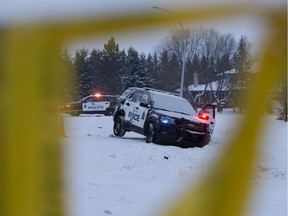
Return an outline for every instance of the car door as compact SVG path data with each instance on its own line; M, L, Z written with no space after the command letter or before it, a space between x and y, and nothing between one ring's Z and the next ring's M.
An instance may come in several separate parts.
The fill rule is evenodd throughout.
M139 103L138 101L137 105L134 110L134 116L137 116L137 120L134 121L134 125L138 127L139 128L143 129L144 125L144 124L148 110L148 105L150 101L149 94L144 92L143 91L139 98Z
M91 105L93 101L93 97L91 96L88 97L82 101L82 110L84 113L90 111L90 105Z
M82 108L83 112L90 113L96 113L100 111L105 111L110 105L110 103L101 96L91 96L85 101L83 101L82 106Z
M134 91L136 92L132 93L130 97L125 101L123 105L123 109L125 110L125 121L128 121L130 124L135 125L135 121L137 121L139 117L140 116L135 115L135 110L138 105L139 104L137 104L141 95L141 92L139 91Z
M210 125L210 132L212 136L214 129L216 121L216 118L215 105L209 104L207 105L203 108L200 110L199 115L198 113L199 118L203 119ZM205 119L206 117L207 119L206 121Z

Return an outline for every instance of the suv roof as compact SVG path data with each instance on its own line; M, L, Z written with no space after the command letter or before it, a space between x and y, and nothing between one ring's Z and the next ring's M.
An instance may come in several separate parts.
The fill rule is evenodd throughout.
M132 88L127 88L132 92L130 93L137 91L143 91L149 93L151 97L151 101L153 101L154 108L163 109L172 111L180 113L183 113L191 115L196 115L196 111L193 106L190 107L193 109L187 108L187 104L192 105L185 98L180 97L180 95L176 93L169 92L161 90L150 88L145 87L141 88L137 87L130 87Z

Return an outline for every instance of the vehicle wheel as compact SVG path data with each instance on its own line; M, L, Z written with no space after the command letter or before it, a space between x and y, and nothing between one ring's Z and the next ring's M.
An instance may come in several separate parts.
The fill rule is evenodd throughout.
M79 116L79 113L77 112L73 112L69 114L72 116Z
M156 134L154 125L151 121L148 125L146 133L146 143L155 143L156 139Z
M210 133L206 133L200 140L198 144L197 143L197 147L201 148L208 144L210 141L210 136L211 138Z
M125 121L123 116L120 116L116 117L116 118L114 122L113 131L114 135L119 137L123 137L126 131L124 125Z
M109 109L111 110L106 110L104 115L106 116L110 116L113 115L113 110Z

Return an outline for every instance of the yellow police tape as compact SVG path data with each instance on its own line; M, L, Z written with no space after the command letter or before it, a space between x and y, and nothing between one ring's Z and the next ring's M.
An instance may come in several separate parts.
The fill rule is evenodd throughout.
M18 23L0 28L0 60L1 82L0 89L1 109L0 186L0 215L11 216L27 215L32 216L56 216L65 215L63 204L64 200L62 183L61 152L58 137L58 130L56 126L59 122L57 107L59 100L59 86L58 49L67 40L73 37L84 36L117 30L122 31L141 28L173 22L173 17L160 13L128 14L120 16L112 16L108 19L99 17L88 17L80 19L51 22ZM187 189L187 193L181 198L174 205L162 213L166 216L182 216L186 215L209 216L213 215L230 216L241 215L244 204L248 194L254 158L257 150L256 139L257 134L261 128L260 124L267 92L282 74L287 72L286 10L264 10L248 5L235 5L214 7L196 8L174 11L175 16L182 20L199 20L229 17L248 14L269 22L269 27L267 33L268 43L263 45L264 49L260 77L246 102L249 106L244 122L238 134L232 142L230 147L219 160L208 175L195 187Z

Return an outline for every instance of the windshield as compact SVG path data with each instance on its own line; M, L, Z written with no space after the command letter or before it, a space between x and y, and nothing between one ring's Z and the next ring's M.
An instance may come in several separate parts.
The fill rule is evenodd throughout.
M197 115L196 111L194 109L191 105L186 99L171 95L159 94L155 93L154 95L153 93L154 108L159 109L181 113L186 114L192 116Z

